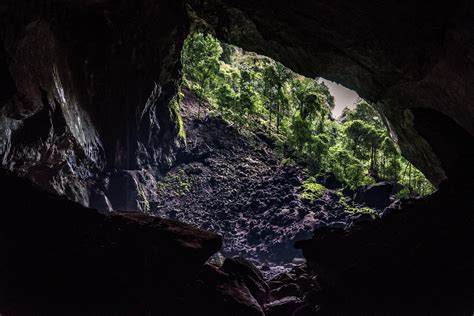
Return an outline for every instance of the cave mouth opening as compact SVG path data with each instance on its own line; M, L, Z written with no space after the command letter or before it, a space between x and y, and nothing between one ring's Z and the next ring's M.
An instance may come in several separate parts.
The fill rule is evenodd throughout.
M362 99L353 91L323 78L307 78L293 72L274 60L219 41L211 35L193 33L186 39L182 53L182 80L179 90L179 100L183 129L180 134L186 133L187 146L177 156L177 163L159 180L157 202L151 204L150 211L157 215L189 223L221 234L224 239L223 251L212 259L219 262L225 256L243 256L260 266L279 267L302 260L302 254L292 246L296 240L312 238L315 229L334 228L347 228L360 222L373 221L382 216L384 209L398 199L428 195L435 189L421 172L402 157L399 147L392 139L383 119L374 106Z

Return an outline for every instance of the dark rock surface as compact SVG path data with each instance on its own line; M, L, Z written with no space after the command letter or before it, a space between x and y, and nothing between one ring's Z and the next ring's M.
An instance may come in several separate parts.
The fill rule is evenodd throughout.
M3 166L33 180L50 191L62 194L85 205L89 205L91 192L97 189L97 179L114 169L123 170L150 169L154 172L168 169L174 162L176 149L181 146L179 111L172 100L179 80L179 56L182 43L189 30L188 10L194 10L193 14L206 19L220 37L245 49L265 54L310 77L321 76L344 84L377 105L400 144L404 155L437 184L450 174L449 165L455 165L460 146L450 146L457 141L446 128L439 132L438 127L453 122L472 136L474 115L470 102L473 98L471 86L474 81L472 54L473 48L473 8L468 0L430 4L422 0L382 3L374 5L322 0L292 4L281 1L247 1L223 0L207 1L125 1L117 5L110 1L66 1L48 0L35 3L29 1L7 0L0 7L0 77L2 84L0 95L0 128L3 135L0 145L0 154ZM433 141L453 153L439 156L432 147ZM440 117L436 124L427 124L433 115Z
M299 168L282 166L278 161L273 149L260 137L250 134L242 134L237 127L231 126L220 118L208 114L208 104L202 104L191 92L185 92L182 108L183 118L187 135L187 147L177 154L177 164L158 181L158 197L150 202L152 212L160 216L177 219L220 234L224 237L223 254L227 256L242 256L259 262L286 263L301 255L292 245L298 239L310 237L314 227L313 222L306 217L312 209L316 213L320 207L313 208L303 204L301 197L301 181L305 176Z
M331 190L341 189L343 186L342 182L338 180L334 174L335 173L327 173L317 178L318 181L327 188Z
M318 231L313 240L298 242L297 246L302 248L309 265L318 276L322 285L338 299L327 304L328 313L341 314L363 310L367 313L383 314L389 310L395 314L416 313L442 315L464 315L472 311L474 275L474 238L472 232L474 221L471 202L466 197L472 194L472 189L451 187L446 184L438 192L427 198L403 202L380 220L365 223L363 226L355 226L349 230L334 230Z
M202 315L224 315L228 314L233 315L253 315L264 316L263 309L257 300L253 296L248 286L233 275L227 273L215 266L207 264L204 267L199 275L198 281L191 285L190 295L188 296L189 300L186 303L188 308L193 307L193 314ZM176 315L187 315L185 311L181 312Z
M391 193L393 190L393 184L388 182L380 182L375 184L367 186L358 190L354 195L354 201L357 203L364 204L370 207L381 209L383 209L391 204L391 199L390 201Z
M220 236L177 222L148 216L140 213L103 215L60 197L55 196L35 188L29 183L2 171L0 177L2 192L2 210L0 214L0 243L2 250L0 257L0 313L7 315L66 314L81 310L93 313L118 314L134 314L141 310L167 310L177 304L178 293L185 283L195 278L205 261L221 247Z
M266 283L263 276L259 270L250 262L246 259L237 257L232 259L226 259L220 270L231 275L238 279L246 285L253 297L257 300L260 305L263 305L267 301L270 290L268 285Z
M298 308L304 304L299 298L295 297L287 297L270 303L265 306L266 316L281 316L292 315Z
M39 2L8 0L2 2L0 9L0 76L2 89L0 93L0 154L2 166L30 179L49 191L64 195L84 205L90 205L89 197L94 190L106 191L103 187L97 188L105 172L115 169L136 170L144 167L167 168L173 163L175 150L182 142L179 136L179 109L171 105L179 78L179 63L180 49L187 32L187 18L182 1L127 1L117 4L107 1L62 1L48 0Z
M327 190L322 197L313 203L302 201L302 182L307 176L302 168L282 165L277 159L277 155L269 142L257 134L241 132L238 126L231 126L221 118L210 114L208 110L209 105L203 103L191 92L185 91L181 109L188 139L186 147L177 152L177 164L154 181L152 175L149 182L132 177L130 171L121 172L133 188L127 189L123 186L113 194L107 194L112 197L124 192L135 192L130 201L137 204L141 199L136 195L140 192L146 192L151 213L189 223L222 235L224 239L222 254L229 257L238 256L252 260L260 266L266 264L273 267L292 262L296 258L301 258L301 253L292 246L296 240L311 238L315 228L328 226L346 228L353 223L352 213L348 213L348 207L353 205L349 197L343 196L338 190ZM341 188L340 182L332 175L328 174L324 179L330 187ZM135 175L149 173L141 171L132 173ZM112 178L108 188L112 188ZM127 196L122 193L122 199Z

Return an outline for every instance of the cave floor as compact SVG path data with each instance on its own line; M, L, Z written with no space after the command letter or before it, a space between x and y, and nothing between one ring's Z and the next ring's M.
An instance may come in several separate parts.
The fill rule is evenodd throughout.
M307 176L305 169L297 166L285 166L279 160L275 150L275 146L263 131L254 133L242 133L238 126L232 126L219 117L209 114L208 105L202 103L192 94L187 91L182 106L183 120L186 126L187 148L179 153L177 163L161 180L158 185L158 201L150 203L152 212L156 215L186 222L222 235L224 240L222 254L226 257L239 256L247 258L260 266L280 267L286 264L290 269L293 263L300 263L303 259L300 251L294 248L294 241L311 238L315 227L322 224L345 226L349 220L348 215L341 204L337 203L338 198L334 191L329 190L315 204L302 200L302 182Z

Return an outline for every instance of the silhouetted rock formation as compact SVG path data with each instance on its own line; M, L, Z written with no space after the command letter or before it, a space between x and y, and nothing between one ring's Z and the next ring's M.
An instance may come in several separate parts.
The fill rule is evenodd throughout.
M170 167L174 160L174 150L183 144L179 134L179 108L171 106L179 76L179 60L181 47L188 31L187 16L182 1L127 1L117 4L110 1L61 1L49 0L38 2L7 0L0 3L0 130L1 134L0 155L4 167L30 179L49 191L67 195L71 199L89 206L94 191L105 191L101 178L114 169L136 170L145 167L158 169Z
M164 310L177 304L177 298L185 283L194 280L206 260L221 248L221 238L211 233L177 222L135 213L103 215L60 197L55 196L34 188L31 184L5 172L0 172L0 181L2 192L2 210L0 214L0 244L2 248L0 259L0 312L8 315L41 314L49 312L66 314L84 309L96 313L116 314L120 313L133 314L141 310Z
M390 196L393 189L393 184L386 182L380 182L375 184L367 186L358 190L354 195L354 202L364 204L370 207L381 209L383 209L391 204Z

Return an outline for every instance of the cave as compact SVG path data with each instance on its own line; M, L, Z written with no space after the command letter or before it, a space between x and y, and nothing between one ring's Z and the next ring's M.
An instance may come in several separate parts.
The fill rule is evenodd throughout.
M189 0L90 1L64 0L30 1L8 0L0 4L0 142L2 202L0 229L0 314L11 315L59 314L166 315L471 315L474 311L474 246L472 200L474 113L472 85L474 78L474 6L466 0L430 4L423 1L356 2L319 0L310 2L212 0L204 2ZM262 215L255 220L257 224L272 220L263 202L265 192L245 183L231 184L237 173L254 173L255 158L241 152L247 168L240 170L230 162L239 156L222 156L231 147L236 153L247 146L245 139L223 120L205 116L202 100L192 91L182 89L184 72L182 54L188 35L195 33L210 34L223 43L270 58L306 78L324 78L353 90L376 109L405 158L438 189L431 196L406 198L386 206L376 220L364 221L349 227L327 226L313 229L309 234L288 233L290 225L282 224L280 245L284 245L277 259L265 254L265 260L295 260L299 263L269 279L252 257L253 252L225 252L229 241L239 244L241 236L233 232L225 236L204 216L199 223L187 217L188 211L221 210L224 204L218 190L225 185L248 194L257 191L249 207L262 208ZM254 177L283 183L275 194L278 201L298 194L290 190L302 180L298 170L284 167L269 153L273 141L261 133L253 133L265 150L254 150L270 167ZM176 195L189 191L189 178L199 175L203 189L215 188L201 204L191 200L176 205ZM208 172L223 166L228 176L206 178ZM205 137L214 147L198 144ZM261 236L264 232L256 224L255 234ZM246 206L233 205L229 213Z

